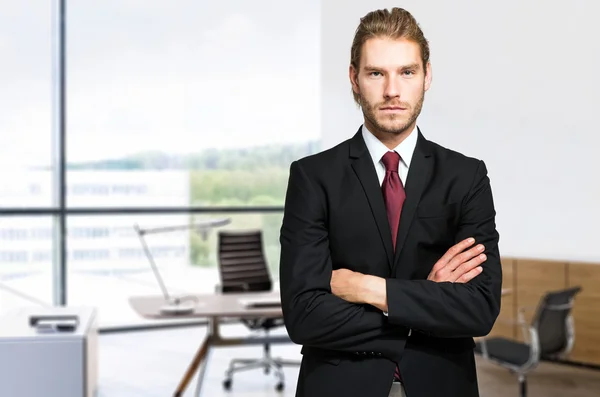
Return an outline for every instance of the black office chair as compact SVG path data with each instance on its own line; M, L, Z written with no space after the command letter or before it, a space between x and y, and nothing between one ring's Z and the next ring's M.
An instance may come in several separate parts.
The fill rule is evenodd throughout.
M232 293L270 291L272 287L272 282L263 250L262 232L258 230L250 231L219 231L218 236L218 258L221 284L219 288L221 293ZM276 391L281 391L285 388L283 366L296 366L300 363L271 357L270 346L267 342L264 346L264 356L258 359L233 359L225 375L223 386L227 391L231 388L234 372L260 368L263 368L267 375L272 368L278 380ZM252 331L263 331L268 336L269 331L275 328L284 326L283 316L276 318L242 319L239 320Z
M517 324L521 326L525 343L501 337L484 337L476 345L475 352L484 358L501 366L517 374L520 386L520 396L525 397L527 393L526 375L538 365L541 359L555 360L563 358L569 354L572 349L575 340L573 319L571 314L575 296L581 291L580 286L562 290L549 292L540 300L530 326L526 324L524 315L525 307L519 310Z

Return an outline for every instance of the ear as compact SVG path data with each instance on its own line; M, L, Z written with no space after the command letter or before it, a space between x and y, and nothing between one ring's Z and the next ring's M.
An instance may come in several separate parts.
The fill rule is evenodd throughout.
M426 91L430 88L432 80L432 69L431 64L429 61L426 66L426 70L424 85L424 90Z
M353 65L349 65L349 76L354 93L359 94L360 94L360 89L358 83L358 72Z

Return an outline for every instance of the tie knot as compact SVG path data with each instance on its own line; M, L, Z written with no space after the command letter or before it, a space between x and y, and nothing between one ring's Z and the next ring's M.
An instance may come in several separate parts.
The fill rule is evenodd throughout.
M381 160L383 163L387 171L398 172L399 163L400 159L400 155L397 152L393 151L388 151L382 158Z

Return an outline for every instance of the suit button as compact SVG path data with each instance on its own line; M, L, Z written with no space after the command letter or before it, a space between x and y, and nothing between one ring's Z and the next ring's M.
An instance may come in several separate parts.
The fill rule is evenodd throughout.
M367 352L364 352L361 354L366 355L367 355Z

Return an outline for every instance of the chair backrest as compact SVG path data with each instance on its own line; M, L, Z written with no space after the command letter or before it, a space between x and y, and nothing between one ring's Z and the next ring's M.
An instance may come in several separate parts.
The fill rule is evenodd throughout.
M272 282L263 249L262 231L258 230L250 230L248 231L219 231L218 236L218 258L221 284L220 289L222 293L234 292L257 291L269 291L272 287Z
M532 322L532 327L537 330L539 340L540 356L545 357L559 355L567 352L572 346L574 336L571 313L575 296L581 291L581 287L578 286L567 289L549 292L541 299Z

